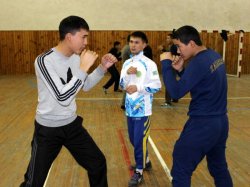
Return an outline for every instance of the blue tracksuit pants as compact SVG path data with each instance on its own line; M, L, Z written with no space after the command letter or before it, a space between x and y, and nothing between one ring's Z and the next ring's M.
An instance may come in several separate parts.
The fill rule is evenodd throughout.
M127 117L128 130L129 136L130 141L134 148L134 156L136 164L136 168L138 169L142 169L145 167L146 159L148 155L147 145L149 133L150 131L150 117L148 116L144 116L146 117Z
M227 165L225 153L226 146L226 142L228 135L228 119L226 114L222 116L191 117L190 117L186 123L182 132L174 147L173 156L173 166L171 172L173 179L172 183L174 187L191 187L191 177L193 172L204 157L206 156L207 161L207 165L210 173L214 180L216 187L233 187L232 181Z

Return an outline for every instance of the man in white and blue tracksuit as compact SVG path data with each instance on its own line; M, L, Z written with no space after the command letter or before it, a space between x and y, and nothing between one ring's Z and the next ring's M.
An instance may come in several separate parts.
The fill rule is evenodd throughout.
M134 174L129 182L129 186L136 186L140 183L143 178L143 170L146 166L150 167L151 163L148 156L147 143L148 138L150 130L150 115L152 114L152 110L153 94L160 90L161 84L156 64L150 59L143 55L143 50L146 45L147 41L147 37L144 33L140 31L136 31L130 35L130 39L129 43L131 54L131 58L125 61L122 68L120 81L120 85L122 89L126 91L126 98L125 102L126 114L127 118L128 130L130 141L134 148L134 155L136 163L135 170Z

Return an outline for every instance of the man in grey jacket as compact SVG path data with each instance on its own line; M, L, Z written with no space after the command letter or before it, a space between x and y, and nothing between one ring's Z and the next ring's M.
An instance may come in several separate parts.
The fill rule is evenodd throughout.
M90 74L87 73L89 69L94 63L98 56L95 52L85 49L89 32L89 27L87 23L83 18L76 16L69 16L61 21L59 28L60 41L57 46L42 54L35 59L35 70L37 78L38 94L38 103L35 120L35 129L32 142L32 149L30 162L25 175L25 179L20 187L42 187L46 179L49 169L63 146L67 148L78 163L87 170L89 178L90 187L104 187L108 186L107 181L107 170L105 157L94 141L86 130L82 125L83 118L76 115L76 103L75 99L77 94L80 90L87 91L97 84L110 66L114 64L117 60L113 55L109 54L104 55L101 60L101 64Z

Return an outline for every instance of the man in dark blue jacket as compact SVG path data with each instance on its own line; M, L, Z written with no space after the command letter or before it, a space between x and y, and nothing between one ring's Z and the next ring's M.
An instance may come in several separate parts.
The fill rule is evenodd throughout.
M227 81L225 65L220 55L214 51L202 45L198 31L191 26L183 26L173 33L173 39L174 43L178 48L179 55L173 55L169 52L163 53L160 57L162 65L162 71L164 71L164 82L170 94L171 98L178 99L190 92L192 100L191 100L188 113L189 117L179 138L175 144L173 154L173 166L171 172L173 179L172 183L174 187L190 187L191 183L191 177L193 172L204 157L206 156L209 171L212 176L217 187L233 187L232 180L227 165L225 153L226 143L228 135L227 98ZM178 71L180 76L178 81L172 73L172 67ZM184 61L189 60L188 66L184 69Z

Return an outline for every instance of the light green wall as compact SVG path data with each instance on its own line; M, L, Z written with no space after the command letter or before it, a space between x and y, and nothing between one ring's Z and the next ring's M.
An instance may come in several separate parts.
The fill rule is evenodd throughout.
M250 31L249 11L250 7L250 0L154 0L79 0L0 0L1 7L0 16L0 30L57 30L61 19L69 15L78 15L86 19L92 30L171 30L187 24L195 26L199 30L219 30L224 29L233 31L242 29L246 31Z

